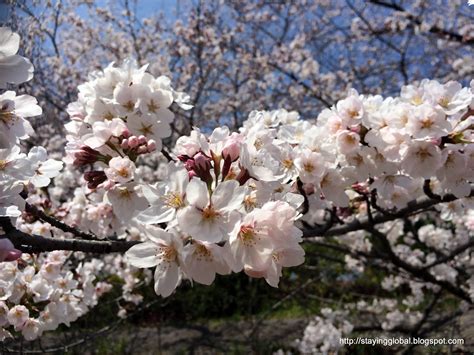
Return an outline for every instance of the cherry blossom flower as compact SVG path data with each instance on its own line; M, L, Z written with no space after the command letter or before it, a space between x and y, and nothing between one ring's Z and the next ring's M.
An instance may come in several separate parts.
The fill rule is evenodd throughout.
M33 67L31 63L28 59L16 54L19 48L20 36L16 33L12 32L10 28L6 27L0 27L0 88L5 88L7 83L18 84L28 81L33 77Z
M243 201L245 191L235 180L231 180L220 183L212 193L208 189L206 185L203 181L196 179L192 179L188 185L186 191L186 199L189 205L180 211L177 216L180 227L183 231L199 241L215 243L228 239L229 234L232 230L240 217L237 211L240 207Z
M408 148L405 153L402 163L403 169L410 175L414 177L421 177L428 178L432 177L442 164L442 158L440 149L434 144L430 142L418 141L414 141Z
M0 131L0 147L4 148L14 145L21 139L25 139L34 133L30 123L24 118L37 116L42 113L42 109L38 106L35 98L28 95L24 95L16 96L15 91L5 91L0 97L0 127L2 128Z
M127 157L122 158L120 157L113 157L109 162L109 168L105 169L104 171L108 179L115 182L120 183L126 183L133 180L136 168L134 163Z
M145 210L148 206L148 201L143 195L141 186L131 182L123 185L116 185L106 193L105 198L113 207L114 214L119 218L125 221L129 221L141 211Z
M323 158L320 153L313 152L308 149L305 149L295 158L294 163L298 170L300 179L305 183L319 183L323 175L325 170L325 166Z
M28 159L30 164L34 171L34 174L30 181L35 187L44 187L49 185L52 178L56 177L59 173L63 166L63 162L52 159L47 159L47 151L42 147L33 147L28 154Z
M216 273L223 275L229 274L232 268L228 265L230 254L227 245L223 247L211 243L196 241L185 246L183 251L184 255L184 263L186 266L187 276L199 283L207 285L211 285L215 278Z
M182 265L182 244L181 239L174 234L152 226L147 226L145 230L149 241L135 245L126 252L126 256L129 262L136 267L143 268L156 267L154 275L155 281L155 293L164 297L169 297L179 283L181 278L180 271L180 265Z
M141 214L136 218L141 222L148 224L162 223L171 221L176 218L176 213L186 205L186 189L189 180L187 170L173 163L169 163L169 175L166 181L160 182L155 185L144 186L144 194L150 204L149 208L140 213Z

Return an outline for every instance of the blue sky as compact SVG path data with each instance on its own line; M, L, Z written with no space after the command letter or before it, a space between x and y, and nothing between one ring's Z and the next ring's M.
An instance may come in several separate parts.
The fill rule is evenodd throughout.
M145 18L150 17L159 13L163 13L167 19L174 21L185 16L192 0L138 0L137 13L137 18ZM95 2L98 6L108 8L110 3L119 4L123 3L123 1L118 2L109 0L99 0ZM87 11L85 5L78 10L78 13L82 16L87 16ZM133 1L129 2L133 4Z

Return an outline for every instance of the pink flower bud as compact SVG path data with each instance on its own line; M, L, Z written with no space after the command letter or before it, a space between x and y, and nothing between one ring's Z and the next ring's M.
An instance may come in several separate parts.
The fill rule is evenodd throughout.
M107 177L104 171L89 171L84 173L84 178L87 182L88 184L87 185L89 189L94 189L98 187L98 185L102 183L107 180Z
M122 132L122 136L125 138L129 138L131 134L129 130L128 129L129 128L124 129Z
M124 149L128 149L129 145L128 144L128 139L123 139L125 140L122 140L121 144L121 148Z
M190 171L194 170L195 166L195 163L193 159L188 159L185 163L185 168L189 171Z
M101 155L99 151L93 149L88 146L84 145L74 154L74 158L73 165L77 167L95 163L99 158Z
M361 129L361 126L359 125L354 126L350 127L350 131L354 132L355 133L360 133Z
M185 162L190 159L192 159L188 156L183 154L179 155L177 157L181 162Z
M22 254L21 250L17 250L9 239L3 238L4 239L0 239L0 262L7 261L13 261L18 259Z
M147 138L145 136L141 135L138 137L138 141L139 145L143 145L147 143Z
M198 152L194 157L194 161L196 169L196 170L204 172L207 171L209 171L211 167L211 159L205 155L201 152Z
M147 146L148 152L150 152L150 153L156 150L157 146L156 147L156 142L152 139L148 141Z
M238 159L240 152L240 148L242 143L243 137L239 134L235 132L233 132L229 137L227 140L225 145L222 151L222 157L225 159L229 159L232 161L234 161Z
M134 136L130 136L128 140L128 144L129 148L133 149L137 146L139 145L138 137Z

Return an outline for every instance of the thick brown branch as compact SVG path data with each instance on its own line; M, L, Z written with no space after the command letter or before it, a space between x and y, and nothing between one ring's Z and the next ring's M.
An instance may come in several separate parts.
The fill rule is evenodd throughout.
M57 250L78 251L93 253L104 254L117 252L124 253L131 247L141 242L138 241L110 241L106 240L102 241L92 240L66 239L57 239L35 235L31 235L15 229L6 233L5 237L9 238L16 248L24 252L33 253L45 252Z

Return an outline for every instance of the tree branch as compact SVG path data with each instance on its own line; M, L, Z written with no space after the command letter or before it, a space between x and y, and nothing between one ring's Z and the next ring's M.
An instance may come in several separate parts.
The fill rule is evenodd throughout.
M345 225L326 230L320 227L309 228L303 229L303 237L307 238L316 237L325 237L342 235L350 232L367 229L375 225L405 217L409 215L434 206L440 203L451 202L457 200L458 198L451 194L443 196L440 200L423 197L412 201L407 204L407 207L401 209L390 214L381 214L383 213L375 214L372 218L372 224L367 217L353 220ZM474 186L471 185L471 192L469 197L474 197Z
M472 305L473 302L468 294L462 289L447 281L439 280L426 270L412 265L399 258L392 250L390 243L385 235L373 227L368 227L367 231L371 233L380 242L383 249L390 261L396 266L406 271L415 277L439 286L454 295Z
M47 252L57 250L78 251L91 253L104 254L118 252L123 253L136 244L140 243L140 241L120 241L122 240L113 241L103 240L105 241L70 239L58 239L40 236L38 235L31 235L15 229L13 229L5 233L2 237L8 238L18 250L29 253L34 253Z
M87 240L100 240L100 238L92 234L86 233L68 225L60 221L55 218L48 215L39 209L35 206L28 203L26 203L25 208L26 213L30 213L41 220L48 223L57 228L65 232L70 233L77 237Z

